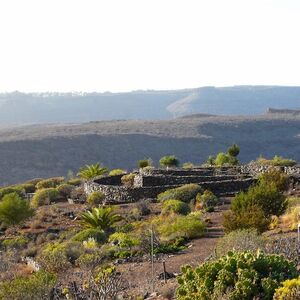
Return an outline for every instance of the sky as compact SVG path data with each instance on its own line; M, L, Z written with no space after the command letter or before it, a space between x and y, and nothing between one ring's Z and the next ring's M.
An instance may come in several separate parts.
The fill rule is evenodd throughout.
M109 91L114 92L155 89L163 90L210 86L253 85L300 85L300 0L127 0L0 0L0 93L18 90L24 92L39 92L50 91L67 92L71 91L100 92Z

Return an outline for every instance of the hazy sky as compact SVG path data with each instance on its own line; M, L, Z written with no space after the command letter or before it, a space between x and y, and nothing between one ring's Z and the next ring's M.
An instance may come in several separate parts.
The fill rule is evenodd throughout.
M242 84L263 84L300 85L300 0L180 0L18 0L0 0L0 91L124 91L142 89L171 89L211 85L222 86Z

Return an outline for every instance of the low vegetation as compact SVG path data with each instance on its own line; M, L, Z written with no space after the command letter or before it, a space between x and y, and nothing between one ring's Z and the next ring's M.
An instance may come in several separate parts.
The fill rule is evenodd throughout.
M249 299L260 298L268 300L272 299L276 289L278 288L283 280L295 278L298 274L296 266L281 256L264 254L263 252L251 253L253 252L241 252L231 251L217 260L212 262L207 262L193 270L190 266L185 266L181 269L183 274L178 279L179 286L176 292L177 299L187 300L190 299L220 299L225 298L233 300L242 299Z
M184 262L190 253L206 258L202 251L211 242L206 262L195 268L184 266L178 280L176 299L229 299L233 300L268 299L293 299L299 292L299 273L296 267L300 267L299 245L295 236L280 237L281 229L289 233L298 225L300 202L298 196L287 196L291 191L289 178L275 168L261 174L249 189L232 197L224 197L193 183L169 189L158 195L156 199L142 199L135 203L118 203L107 205L103 192L95 191L86 196L83 183L108 173L107 169L98 164L83 167L76 178L71 174L68 179L57 177L46 179L37 179L21 184L0 189L0 299L48 299L54 296L58 299L89 299L91 293L98 293L93 299L112 299L121 293L125 299L139 299L140 293L128 294L134 284L123 280L123 272L127 268L132 272L149 264L152 253L157 267L164 260ZM234 145L211 161L219 173L226 169L217 167L238 164L239 146ZM133 186L136 173L127 173L120 169L114 169L108 175L113 181L121 179L120 190L129 190ZM174 284L173 273L161 273L159 279L166 275L165 294L167 299L173 299L175 286L168 292L169 282ZM146 158L138 163L140 169L154 168ZM221 219L223 209L227 209L223 216L225 233L223 237L213 238L215 233L222 234ZM163 163L164 168L178 166L179 160L175 157L178 163ZM150 278L150 272L143 270L146 280ZM187 164L185 169L191 169L195 165ZM219 159L228 161L218 163ZM170 170L173 174L179 170ZM229 167L230 171L238 169ZM146 286L145 291L152 290Z

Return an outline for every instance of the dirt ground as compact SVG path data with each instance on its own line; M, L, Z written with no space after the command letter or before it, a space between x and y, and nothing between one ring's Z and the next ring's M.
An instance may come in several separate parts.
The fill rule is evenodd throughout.
M163 299L168 299L173 294L176 287L176 278L168 279L166 284L163 279L158 279L159 275L163 273L163 262L165 262L166 270L168 273L179 274L182 265L188 264L194 267L205 261L213 252L218 239L223 236L222 219L222 215L225 210L229 209L229 199L223 199L226 203L216 208L215 212L207 213L206 218L210 220L205 237L193 240L189 244L187 249L175 255L162 255L155 259L154 266L154 290L165 296ZM149 294L153 291L152 276L152 268L149 256L149 261L134 263L126 263L118 265L118 270L123 273L129 285L129 289L133 293L144 295L148 292Z

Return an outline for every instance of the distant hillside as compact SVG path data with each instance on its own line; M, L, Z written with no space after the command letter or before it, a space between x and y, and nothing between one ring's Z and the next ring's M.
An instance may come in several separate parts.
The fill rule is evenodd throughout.
M181 116L193 114L236 115L256 115L264 113L270 107L277 109L300 109L300 87L262 86L235 86L222 88L208 87L182 90L164 91L136 91L128 93L38 93L25 94L19 92L0 94L0 125L17 124L27 124L48 123L85 122L103 120L110 120L139 119L143 120L162 119L170 119Z
M295 116L300 115L300 109L278 109L270 108L267 110L267 114L274 114L287 115L291 115Z
M136 167L136 161L145 157L151 157L156 163L162 155L175 154L183 162L191 161L195 163L201 163L211 154L226 150L228 146L234 142L240 145L241 149L240 158L242 162L247 162L261 155L269 158L277 154L289 157L300 161L300 117L271 115L246 117L228 117L204 116L200 115L166 121L106 121L64 125L54 124L7 128L0 129L0 184L17 183L35 177L44 177L66 175L69 169L75 172L83 165L99 161L110 168L121 168L130 169Z

